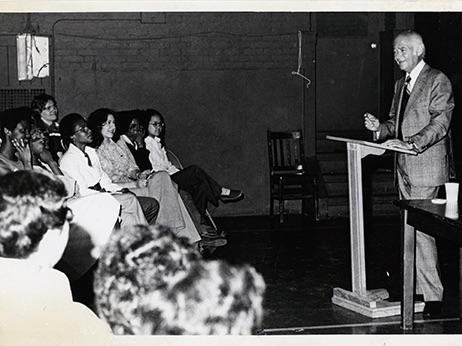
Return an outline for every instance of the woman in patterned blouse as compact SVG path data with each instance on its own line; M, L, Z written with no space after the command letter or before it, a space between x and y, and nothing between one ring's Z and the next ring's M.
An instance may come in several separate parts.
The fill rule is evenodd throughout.
M152 174L148 171L141 172L136 164L132 154L124 141L114 142L113 137L116 130L115 117L116 112L105 108L101 108L91 113L88 119L88 126L92 130L95 149L101 163L102 168L115 184L128 188L138 196L146 196L153 197L158 200L160 207L157 219L157 223L171 228L178 235L187 237L192 242L196 242L201 239L197 230L180 197L174 184L167 173L163 172Z

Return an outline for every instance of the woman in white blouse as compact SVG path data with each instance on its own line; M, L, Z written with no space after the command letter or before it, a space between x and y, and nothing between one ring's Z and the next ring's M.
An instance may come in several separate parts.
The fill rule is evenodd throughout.
M32 154L32 165L34 171L52 173L56 175L66 186L67 194L66 201L74 216L70 225L69 241L57 268L65 272L70 280L75 280L84 274L95 264L105 247L113 231L118 228L118 220L120 212L120 203L108 193L96 193L81 197L76 181L71 178L64 176L58 165L47 148L47 135L41 127L33 125L30 134L30 147Z
M156 200L152 198L142 197L138 198L127 190L113 182L102 169L97 155L94 149L88 146L93 141L91 130L88 128L85 120L80 114L72 113L64 117L60 122L60 132L65 146L69 146L60 161L59 165L62 172L77 181L80 193L83 196L101 192L109 192L112 196L118 200L122 207L121 211L122 215L122 219L121 223L122 227L138 224L142 224L155 223L155 218L157 214L158 204Z
M150 116L148 124L148 135L145 139L146 148L149 150L149 158L154 172L165 171L169 173L173 181L178 184L179 188L189 192L192 196L195 204L201 215L203 223L207 219L205 215L208 202L217 207L220 199L224 202L239 201L243 196L242 191L225 188L211 177L200 167L196 165L192 165L180 170L171 163L168 158L165 146L165 124L163 116L156 110L150 109L146 111Z

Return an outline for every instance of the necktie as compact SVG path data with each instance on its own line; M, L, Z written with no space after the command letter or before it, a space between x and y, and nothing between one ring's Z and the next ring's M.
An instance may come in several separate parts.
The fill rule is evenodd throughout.
M88 164L91 168L92 166L91 160L89 156L85 151L84 153L85 157L87 158Z
M404 112L408 102L410 94L409 84L411 80L411 76L408 76L405 81L403 85L402 96L401 101L399 118L398 129L398 138L402 140L403 139L402 130L402 125L404 114Z

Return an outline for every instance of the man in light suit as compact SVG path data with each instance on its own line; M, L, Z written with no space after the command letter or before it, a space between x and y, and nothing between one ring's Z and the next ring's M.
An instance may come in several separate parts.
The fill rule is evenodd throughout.
M385 141L383 145L416 151L417 155L397 154L396 169L400 199L431 199L437 197L440 186L449 181L452 161L450 145L449 129L454 106L452 87L449 80L442 72L432 68L424 62L425 48L422 38L417 32L405 31L397 36L394 41L394 58L400 69L405 72L405 76L395 83L395 91L388 120L381 122L374 116L368 113L364 115L365 128L374 132L374 140ZM416 294L423 295L425 302L424 316L434 316L440 314L442 310L443 289L438 268L438 257L435 239L429 235L416 231ZM410 227L405 223L404 227Z

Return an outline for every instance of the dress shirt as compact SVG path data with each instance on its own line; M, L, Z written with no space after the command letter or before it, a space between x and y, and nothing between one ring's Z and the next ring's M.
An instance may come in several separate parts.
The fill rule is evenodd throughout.
M95 150L100 160L101 166L105 173L109 176L112 181L117 183L122 182L129 182L134 181L129 176L131 171L139 169L132 154L124 141L114 142L112 139L104 142Z
M421 60L409 74L406 74L406 79L409 75L411 78L411 80L408 85L408 90L411 92L416 82L419 75L423 68L424 68L425 64L424 60Z
M137 151L138 149L138 143L137 145L136 141L132 141L129 137L124 134L120 136L120 139L124 140L123 141L129 145L132 145Z
M85 152L92 162L92 166L89 166L87 158L82 151L72 144L70 144L69 149L64 154L59 163L60 167L64 174L76 180L79 187L80 194L83 196L95 193L96 191L89 188L99 183L102 188L109 192L121 191L122 187L113 183L109 177L103 170L95 149L87 146Z
M146 148L150 151L149 158L152 165L153 171L167 171L171 175L179 171L179 169L172 164L168 159L167 154L165 148L161 146L160 139L157 137L153 137L149 136L145 138Z

